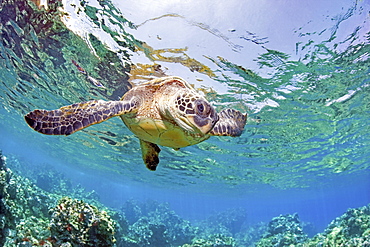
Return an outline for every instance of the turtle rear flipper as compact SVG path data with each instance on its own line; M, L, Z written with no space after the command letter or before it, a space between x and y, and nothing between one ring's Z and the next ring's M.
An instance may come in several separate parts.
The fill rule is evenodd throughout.
M243 132L247 119L247 114L242 114L240 111L232 109L226 109L221 111L218 115L219 116L219 120L212 129L209 134L211 135L218 136L230 136L235 137L240 136Z
M48 111L46 110L35 110L25 115L25 119L29 126L39 133L50 135L68 135L94 124L100 123L112 117L132 112L135 112L138 106L138 102L134 97L129 101L110 101L96 100L74 104L62 107L60 109Z
M155 171L157 166L159 163L159 156L158 158L159 152L162 150L156 144L142 140L140 138L140 144L142 153L142 157L144 162L149 170Z

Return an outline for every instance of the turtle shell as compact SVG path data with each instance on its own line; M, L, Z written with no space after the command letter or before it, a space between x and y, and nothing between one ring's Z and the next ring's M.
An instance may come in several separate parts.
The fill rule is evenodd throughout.
M192 133L185 130L172 122L161 119L155 119L141 116L129 117L126 115L121 115L121 117L126 126L140 139L149 142L164 146L170 147L176 149L196 144L205 140L209 138L209 135L205 135L198 133Z
M185 117L173 113L178 110L175 103L178 96L174 96L179 92L186 92L187 97L200 98L201 96L189 85L184 80L174 77L171 79L163 80L155 80L145 84L135 87L126 93L121 100L128 100L133 97L140 98L140 106L136 113L130 114L125 114L120 116L125 124L139 139L163 146L171 147L176 149L196 144L209 138L210 135L203 133L197 128L183 128L187 125L180 125L178 124L187 121Z

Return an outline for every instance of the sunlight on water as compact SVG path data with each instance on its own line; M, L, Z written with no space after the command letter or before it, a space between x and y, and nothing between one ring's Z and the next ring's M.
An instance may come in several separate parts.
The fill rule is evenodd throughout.
M48 11L29 6L3 5L1 26L3 41L0 45L0 75L2 106L9 114L1 116L1 125L18 133L19 137L36 144L50 155L82 170L90 170L109 175L118 180L146 183L161 187L179 187L184 186L214 190L210 185L222 184L226 191L246 191L246 184L250 192L265 184L280 188L300 188L323 184L333 176L338 177L353 173L360 173L369 169L368 147L370 143L370 131L368 123L370 104L369 19L366 1L358 1L336 15L323 18L332 20L323 26L313 23L317 30L310 30L311 21L290 31L296 41L289 49L290 53L276 49L270 42L274 38L265 36L264 31L242 29L240 22L227 27L199 22L196 16L186 16L181 13L160 11L155 15L134 23L110 2L65 1L61 4L50 5ZM203 143L177 151L165 148L161 154L161 161L158 171L154 173L148 172L142 163L138 140L126 129L120 119L116 118L67 137L40 136L24 125L23 114L36 108L55 109L67 104L94 99L117 100L134 85L143 81L165 75L180 75L202 91L218 110L231 107L250 113L245 134L238 138L224 138L214 137ZM175 26L181 28L182 39L170 30ZM90 76L79 72L73 62L77 62ZM21 15L21 9L27 9L31 16ZM170 18L176 25L166 26ZM151 30L150 36L145 36L145 30ZM98 80L103 86L97 86L94 79ZM245 47L253 47L250 53Z

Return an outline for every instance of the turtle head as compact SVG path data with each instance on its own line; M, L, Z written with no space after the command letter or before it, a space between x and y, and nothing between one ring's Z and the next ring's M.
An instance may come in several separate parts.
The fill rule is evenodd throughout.
M188 131L195 133L200 131L203 135L207 134L211 131L218 120L219 119L217 113L213 107L208 101L199 95L187 92L188 93L179 93L174 97L175 100L174 109L172 109L172 114L175 120L180 126Z

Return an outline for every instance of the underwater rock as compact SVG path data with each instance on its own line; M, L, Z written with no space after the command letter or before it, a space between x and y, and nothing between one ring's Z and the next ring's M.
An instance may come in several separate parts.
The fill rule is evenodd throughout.
M262 222L261 222L251 226L243 226L240 232L238 232L235 236L235 238L237 246L255 246L255 243L259 241L263 236L268 229L268 223Z
M150 203L143 204L147 206L150 205L153 210L155 207L155 210L148 211L148 217L152 222L156 222L156 224L161 224L165 225L166 229L166 234L169 238L169 242L174 246L178 246L187 243L191 241L195 235L195 230L189 221L183 219L177 215L174 211L169 209L169 204L160 203L153 201ZM145 208L143 211L145 212Z
M281 215L272 219L268 225L266 233L263 235L262 239L257 242L256 246L261 247L269 247L274 246L278 247L291 246L296 246L303 242L307 240L307 235L303 232L301 223L297 214L296 213L292 215L289 214L285 215Z
M246 221L247 215L246 210L242 208L232 208L225 211L209 216L206 220L200 221L197 225L200 229L199 237L200 235L203 238L207 238L207 236L214 234L221 234L226 236L230 236L234 237L236 233L240 232L243 225Z
M363 246L370 247L370 203L369 205L362 207L354 209L350 209L345 213L341 216L332 221L323 233L317 234L316 236L306 243L306 246L312 247L317 246Z
M144 203L140 203L134 200L129 200L122 208L123 212L128 220L131 224L127 233L122 238L122 246L134 246L138 247L153 246L180 246L186 243L190 243L193 238L194 238L196 230L190 223L190 222L183 219L176 215L174 211L170 210L167 204L162 204L155 201L148 201Z
M215 234L207 237L207 239L194 239L192 243L193 244L186 244L181 247L235 247L237 246L235 240L231 237L225 236L221 234Z
M302 228L304 233L307 234L308 237L311 238L317 234L318 232L314 224L310 222L301 222Z
M143 214L141 210L141 207L136 200L131 200L133 199L125 201L125 202L121 208L121 209L124 213L125 216L129 223L129 224L133 224L138 221L141 216L143 216Z
M233 208L222 212L221 212L215 215L211 216L206 220L212 225L221 225L227 228L229 231L233 236L238 232L239 232L243 224L246 220L247 216L247 211L243 208Z
M27 246L38 245L42 239L46 239L50 236L50 232L48 231L49 219L49 208L56 203L57 199L56 197L47 194L36 186L28 179L15 174L10 169L5 167L6 164L5 159L1 154L0 171L0 194L1 198L0 203L0 213L1 235L0 242L2 246Z
M64 243L69 243L73 246L113 246L115 242L114 231L115 233L115 223L111 218L106 211L100 211L94 206L86 203L80 200L72 199L68 197L65 197L60 200L58 205L51 210L52 215L50 225L50 231L53 239L58 246Z
M61 199L59 204L57 205L60 195L50 193L39 188L30 180L17 174L4 166L9 162L5 162L5 157L0 154L0 242L0 246L12 247L15 246L43 246L48 247L55 246L114 246L114 230L121 234L120 228L116 228L116 222L112 220L106 211L99 211L96 207L75 199L65 198ZM6 160L11 162L20 163L17 159L13 157ZM120 219L115 215L118 213L112 213L119 221L123 225L126 219ZM68 242L69 238L73 240Z
M127 240L135 240L136 245L132 246L163 246L163 247L172 246L170 243L170 238L166 232L167 228L164 224L160 223L155 223L150 219L146 217L141 217L137 222L130 226L130 230L128 235L128 239L124 238ZM125 244L121 246L126 246Z

